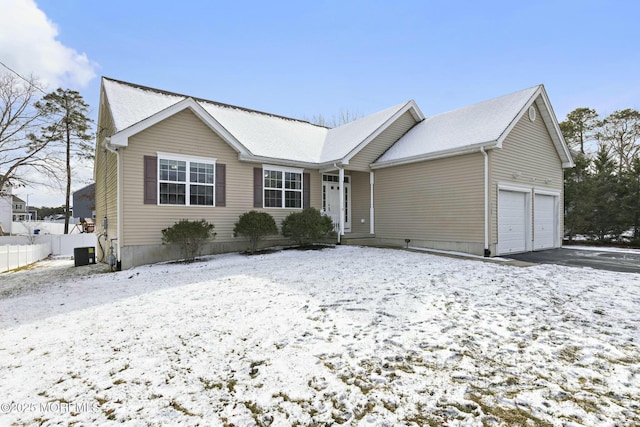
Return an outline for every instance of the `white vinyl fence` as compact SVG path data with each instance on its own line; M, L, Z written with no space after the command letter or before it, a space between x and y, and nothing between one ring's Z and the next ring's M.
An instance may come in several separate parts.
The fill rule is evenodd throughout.
M74 252L74 248L83 247L95 247L97 243L97 236L92 233L83 233L81 234L57 235L41 235L35 236L34 244L30 244L30 237L24 236L8 236L0 237L0 272L3 272L28 265L43 259L51 255L72 256Z
M34 263L47 257L51 254L51 243L41 243L43 244L25 245L8 245L0 246L0 272L2 272L18 268Z

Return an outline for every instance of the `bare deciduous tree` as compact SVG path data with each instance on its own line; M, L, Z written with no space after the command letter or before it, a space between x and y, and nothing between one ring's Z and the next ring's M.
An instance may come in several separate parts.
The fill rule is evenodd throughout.
M24 81L12 75L6 74L0 74L0 190L10 185L17 187L35 183L46 183L30 177L28 173L36 171L46 181L57 183L57 175L60 170L60 160L55 151L50 149L48 139L39 137L40 127L43 123L43 113L36 108L38 97L38 83L34 78Z
M343 110L341 109L338 115L334 115L330 120L327 119L321 114L314 115L310 118L305 117L302 119L314 124L326 127L332 128L340 126L356 120L363 117L360 113L354 112L347 109Z
M600 144L617 157L618 169L620 175L622 171L632 169L633 160L640 154L640 112L633 109L616 110L599 123L598 133L598 137Z

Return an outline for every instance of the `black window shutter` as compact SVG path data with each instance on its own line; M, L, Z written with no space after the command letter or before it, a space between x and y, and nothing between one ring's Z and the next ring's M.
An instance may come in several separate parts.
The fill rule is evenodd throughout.
M254 168L254 208L263 208L263 172L262 168Z
M303 208L307 208L310 207L310 174L308 173L303 173Z
M215 205L218 207L226 207L226 165L224 164L216 163L215 178Z
M144 204L157 204L157 157L153 156L144 156Z

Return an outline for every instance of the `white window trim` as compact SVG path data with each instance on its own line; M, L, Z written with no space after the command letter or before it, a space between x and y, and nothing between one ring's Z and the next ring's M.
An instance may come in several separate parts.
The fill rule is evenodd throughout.
M216 206L216 183L217 179L216 172L216 158L203 157L161 152L156 152L157 160L157 184L156 188L157 192L157 206L190 207L212 208ZM161 182L175 182L173 181L164 181L160 179L160 159L169 160L183 161L187 163L186 178L188 179L184 182L180 181L175 183L185 184L185 204L169 204L161 203L160 190L160 186ZM212 184L195 183L191 183L190 178L190 163L205 163L212 164L213 166L214 179ZM192 205L190 202L190 184L213 186L213 205Z
M561 194L560 191L556 190L540 188L534 188L534 194L548 195L549 196L560 197Z
M273 165L263 164L262 167L263 174L262 179L262 203L264 209L279 209L302 210L304 205L304 169L300 168L296 168L279 166ZM279 207L265 207L265 190L267 189L264 185L264 174L266 170L280 172L284 173L282 179L283 185L281 189L282 193L282 205ZM301 180L301 186L300 190L286 189L284 185L284 174L288 172L289 173L296 173L300 174ZM295 207L285 207L285 191L299 191L301 194L301 205L299 208ZM273 187L268 189L274 189Z

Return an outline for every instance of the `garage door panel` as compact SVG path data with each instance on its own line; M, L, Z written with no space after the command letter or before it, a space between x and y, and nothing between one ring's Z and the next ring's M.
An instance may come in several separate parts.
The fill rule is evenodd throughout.
M534 200L534 250L553 248L557 246L557 225L556 196L540 194L536 194Z
M513 191L499 190L498 223L498 254L504 254L527 251L526 243L527 233L526 220L527 216L526 211L527 205L526 201L527 193Z

